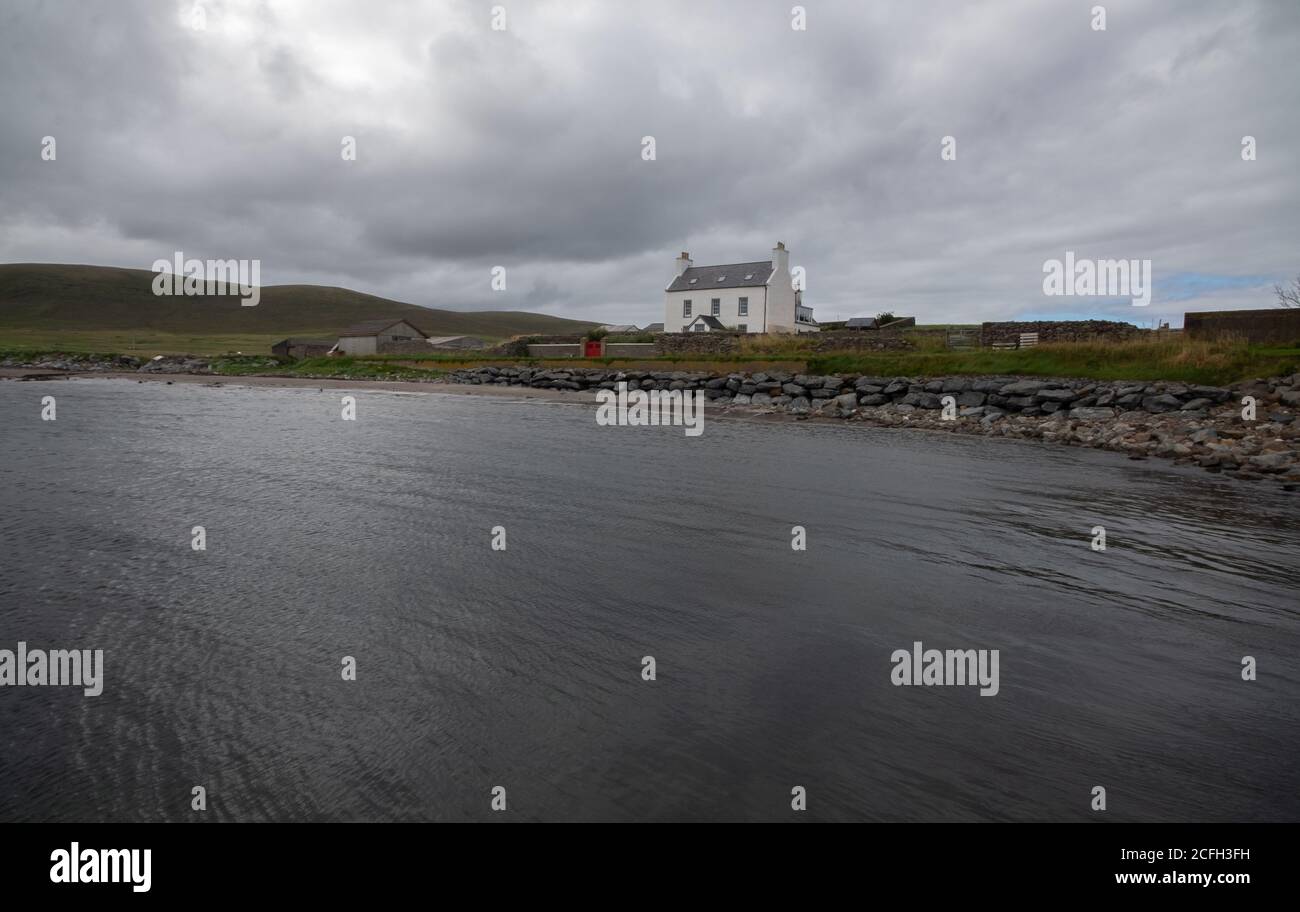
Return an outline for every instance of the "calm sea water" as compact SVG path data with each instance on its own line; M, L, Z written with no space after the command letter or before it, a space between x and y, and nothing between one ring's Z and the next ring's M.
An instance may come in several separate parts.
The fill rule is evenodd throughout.
M698 439L672 429L597 427L593 408L556 403L358 390L358 421L340 421L340 392L85 380L63 383L0 383L0 648L103 648L105 694L86 699L78 688L0 688L0 820L1088 820L1091 787L1107 788L1110 820L1297 820L1300 807L1300 499L1217 477L1100 452L914 432L711 419ZM918 639L928 647L1000 649L1000 694L985 698L969 687L892 687L890 654ZM58 421L39 421L40 396L58 396ZM507 787L508 812L489 810L491 788ZM207 527L207 552L190 550L191 526ZM794 785L808 789L808 812L789 810ZM193 786L207 788L207 813L189 810ZM1257 657L1259 680L1241 681L1243 655ZM1109 550L1090 550L1094 525L1106 526ZM807 528L807 552L790 549L794 524ZM341 680L342 656L356 657L358 681ZM507 528L507 551L490 549L492 526ZM645 655L656 657L658 680L640 678Z

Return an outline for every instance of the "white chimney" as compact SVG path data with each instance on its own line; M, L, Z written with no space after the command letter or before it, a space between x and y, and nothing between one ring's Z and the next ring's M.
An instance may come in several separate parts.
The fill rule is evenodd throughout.
M683 251L675 261L676 267L676 276L680 276L689 268L693 265L688 252Z
M784 283L788 283L790 279L788 251L787 251L783 242L777 242L776 246L773 248L771 261L774 269L774 273L773 280L779 279Z

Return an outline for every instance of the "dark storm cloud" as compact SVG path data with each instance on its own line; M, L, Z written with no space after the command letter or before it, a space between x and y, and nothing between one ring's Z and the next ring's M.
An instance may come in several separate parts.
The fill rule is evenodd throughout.
M780 239L809 274L807 300L823 318L892 309L935 322L1087 311L1143 319L1220 306L1269 306L1271 282L1300 270L1297 173L1300 7L1287 3L1110 2L1106 32L1090 29L1090 5L1075 3L807 3L807 32L790 29L790 3L509 3L507 31L490 29L490 4L201 2L207 29L193 30L189 3L19 3L0 13L0 260L109 263L144 267L178 249L197 257L260 257L265 281L333 283L428 305L539 310L618 322L659 321L672 258L685 248L701 263L759 259ZM1042 296L1042 263L1071 249L1085 257L1151 258L1156 276L1155 304L1139 312L1126 303ZM1258 137L1259 161L1240 160L1241 136ZM957 162L940 161L940 138L957 137ZM490 268L507 267L507 291L490 291ZM57 162L40 161L44 135L57 138ZM358 161L340 159L342 137L356 137ZM656 138L657 161L641 160L643 135Z

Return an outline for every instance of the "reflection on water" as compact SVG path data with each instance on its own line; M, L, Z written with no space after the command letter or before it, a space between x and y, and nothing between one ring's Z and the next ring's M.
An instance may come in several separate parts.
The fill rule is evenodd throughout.
M357 422L339 421L339 391L221 388L88 380L62 384L0 383L4 432L0 644L105 649L105 695L89 700L66 688L0 689L0 819L188 820L191 787L207 787L210 820L487 819L490 787L506 785L513 819L788 819L791 787L807 787L810 819L1086 820L1091 787L1107 786L1111 820L1247 820L1300 818L1296 754L1300 699L1300 506L1294 496L1115 454L937 434L709 419L699 439L664 428L599 428L586 406L360 391ZM1001 693L982 699L973 688L892 687L889 654L917 640L937 648L1000 649ZM39 396L58 393L58 422L39 422ZM1258 658L1259 681L1240 680L1241 656ZM206 526L208 551L190 551L191 526ZM358 681L341 681L341 657L356 656ZM789 547L794 524L807 527L807 552ZM1108 551L1090 550L1094 525L1107 528ZM490 549L494 525L507 527L508 550ZM658 680L640 679L644 655L656 656Z

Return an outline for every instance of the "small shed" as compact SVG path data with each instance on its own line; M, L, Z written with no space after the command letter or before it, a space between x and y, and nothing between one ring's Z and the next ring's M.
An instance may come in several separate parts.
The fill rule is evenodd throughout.
M272 355L299 360L309 358L326 356L336 343L328 340L289 338L280 341L271 346Z

